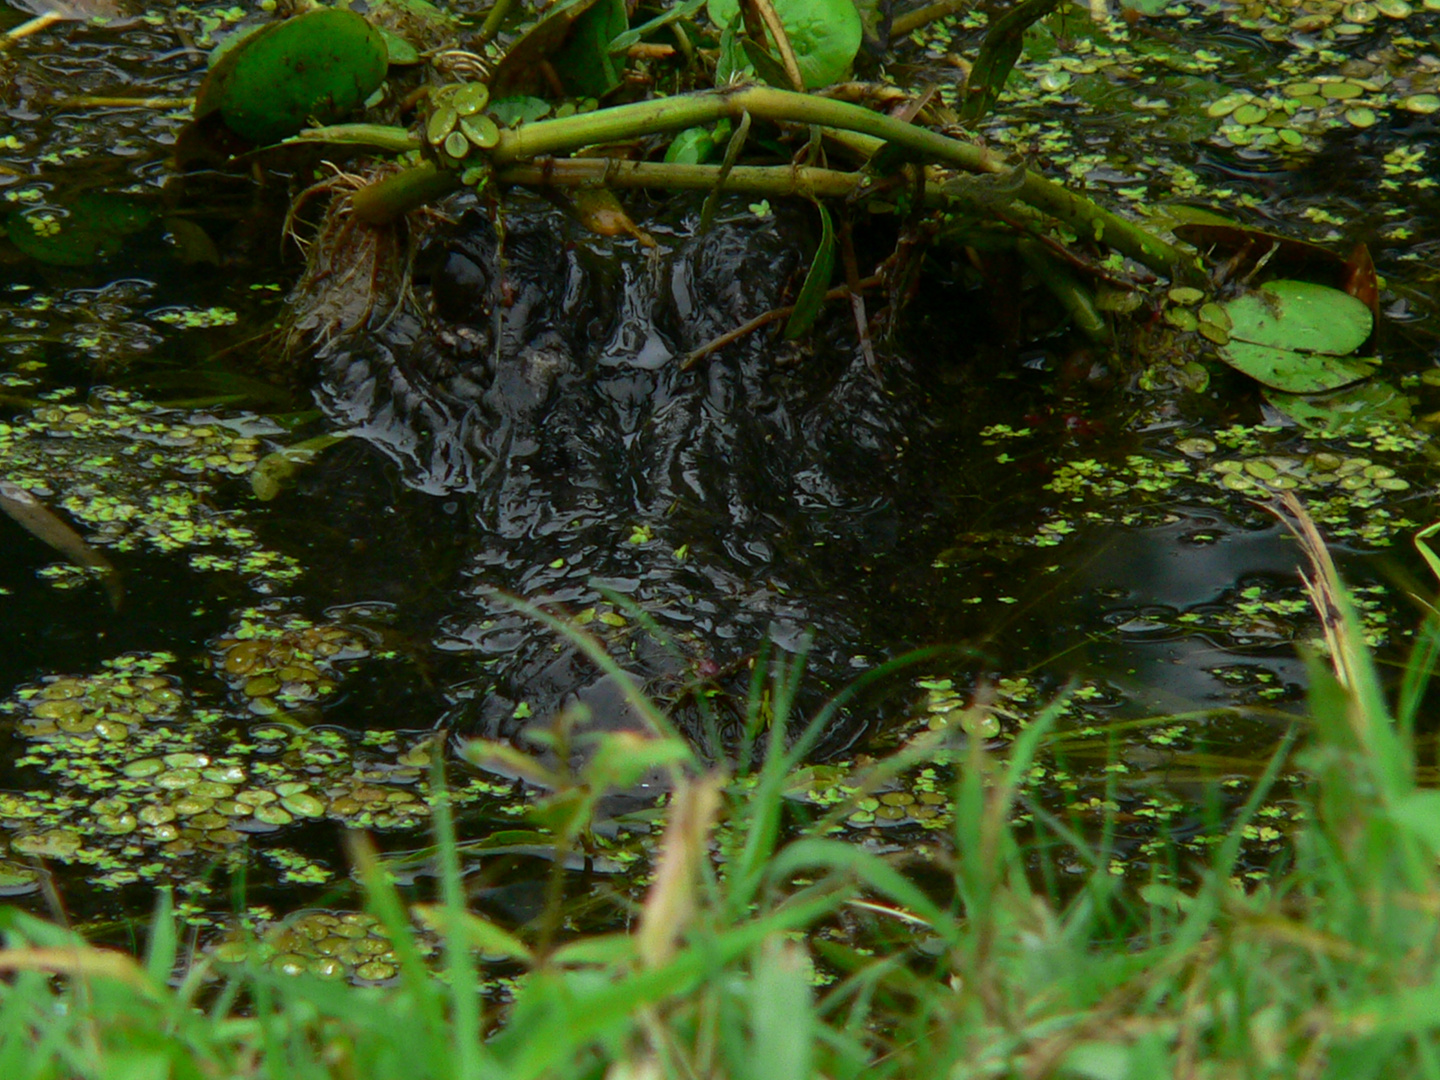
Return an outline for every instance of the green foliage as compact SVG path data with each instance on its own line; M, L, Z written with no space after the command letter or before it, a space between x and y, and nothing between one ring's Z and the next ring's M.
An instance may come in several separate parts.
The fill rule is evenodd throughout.
M610 49L610 42L628 29L625 0L600 0L591 6L575 21L565 45L554 54L553 62L570 94L600 98L620 85L622 63L613 58Z
M845 78L861 45L863 34L861 19L852 0L776 0L774 7L789 40L805 87L811 89L826 86ZM725 28L739 15L739 0L708 0L708 15L716 27Z
M822 203L817 203L822 229L821 238L792 312L785 328L784 335L787 340L795 340L808 332L820 314L833 270L835 254L835 237L830 213Z
M352 851L375 915L390 929L402 973L392 987L360 989L238 965L217 975L213 959L182 956L169 895L162 892L144 962L86 945L67 932L11 910L0 918L8 947L0 955L0 1075L10 1078L157 1076L437 1078L630 1077L995 1077L1286 1076L1403 1078L1429 1076L1440 1051L1440 960L1432 946L1440 886L1437 792L1418 788L1413 723L1440 647L1434 619L1422 631L1393 717L1349 603L1324 555L1312 546L1313 576L1336 620L1331 627L1331 670L1314 660L1307 741L1294 753L1301 725L1292 726L1191 888L1154 880L1132 895L1110 874L1104 855L1028 800L1027 781L1061 710L1033 719L998 761L972 742L951 792L956 815L950 856L915 874L899 860L827 836L827 819L787 827L783 787L826 709L788 740L800 663L776 662L756 680L750 727L760 761L752 782L723 791L719 777L680 781L635 932L581 936L556 947L530 941L467 910L455 830L443 799L435 813L441 883L438 903L409 913L378 859L362 843ZM1300 766L1312 780L1285 876L1248 889L1237 877L1242 838L1276 779ZM496 1009L476 953L524 968L511 1000ZM448 942L439 979L412 944L415 913ZM1061 892L1035 887L1056 862L1089 868ZM825 932L845 924L869 926L858 943ZM1034 819L1023 840L1012 823L1019 808Z
M988 114L1004 88L1006 81L1024 46L1026 30L1059 6L1059 0L1023 0L998 17L987 31L966 86L966 95L960 110L962 120L974 122Z
M1267 391L1265 397L1270 404L1305 428L1323 437L1362 435L1377 425L1401 423L1411 420L1410 398L1386 382L1368 382L1321 395L1298 395Z
M269 144L294 134L313 121L323 125L339 120L359 108L384 80L389 55L385 37L362 17L349 11L320 9L269 26L248 36L218 57L197 96L194 115L199 119L218 110L231 130L256 144Z

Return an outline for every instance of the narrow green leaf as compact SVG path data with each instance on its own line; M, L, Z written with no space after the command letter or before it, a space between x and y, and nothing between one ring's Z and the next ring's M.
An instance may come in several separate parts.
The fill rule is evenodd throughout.
M791 89L791 83L780 62L773 54L750 38L742 35L737 39L744 56L761 81L771 86L783 89Z
M976 122L988 113L1004 87L1007 78L1022 50L1025 30L1057 7L1060 0L1025 0L995 21L987 32L966 85L966 97L960 109L961 120Z
M613 38L608 46L611 55L623 53L632 46L640 42L646 35L677 21L691 18L706 4L706 0L686 0L652 19Z
M751 996L751 1014L755 1060L764 1063L764 1076L769 1080L810 1080L812 1073L813 1043L815 1026L814 1007L810 991L810 964L800 947L777 938L766 942L756 967Z
M769 864L769 878L780 883L799 871L821 867L851 875L868 889L892 900L927 922L937 935L951 941L956 933L953 920L911 881L878 856L845 842L832 840L806 839L787 845Z
M784 331L785 340L793 340L802 336L813 326L821 310L833 271L835 254L835 243L833 225L829 212L822 203L816 202L821 217L822 235L814 257Z
M1397 803L1391 812L1394 820L1422 842L1429 850L1433 856L1440 855L1440 791L1432 790L1411 791Z
M162 987L168 982L175 965L178 948L178 937L176 932L173 891L169 885L158 889L155 911L151 922L150 933L144 965L147 973L157 986Z

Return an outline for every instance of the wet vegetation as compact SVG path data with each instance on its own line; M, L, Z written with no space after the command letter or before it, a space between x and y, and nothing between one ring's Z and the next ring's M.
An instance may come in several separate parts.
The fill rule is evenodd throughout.
M131 5L45 3L0 9L0 404L0 842L1 1076L1242 1076L1429 1076L1440 1070L1434 1018L1436 869L1429 701L1434 470L1433 119L1440 106L1434 11L1409 3L876 5L840 0L575 4Z

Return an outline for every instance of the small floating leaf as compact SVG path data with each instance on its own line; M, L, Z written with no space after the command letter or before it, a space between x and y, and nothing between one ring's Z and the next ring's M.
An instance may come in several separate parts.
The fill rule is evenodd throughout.
M471 144L481 149L491 149L499 143L499 131L495 121L488 116L482 115L462 118L459 125L460 130Z
M1219 350L1221 357L1232 366L1272 388L1291 393L1313 393L1333 389L1369 376L1375 368L1375 361L1347 356L1368 339L1374 322L1366 304L1338 290L1302 281L1281 280L1268 283L1223 305L1232 322L1231 341Z

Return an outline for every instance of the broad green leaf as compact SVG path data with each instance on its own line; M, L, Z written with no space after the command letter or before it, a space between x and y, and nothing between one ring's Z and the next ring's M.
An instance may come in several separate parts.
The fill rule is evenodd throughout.
M507 97L545 93L548 87L541 73L543 64L555 60L568 41L578 22L597 4L597 0L561 0L509 47L488 81L492 93L498 97ZM602 49L608 46L608 38L600 44ZM608 1L597 6L608 7ZM617 33L625 28L622 23Z
M551 112L551 105L542 99L528 96L513 96L491 101L488 110L490 116L498 123L508 127L512 127L543 118Z
M219 109L228 128L259 145L277 142L313 122L324 124L339 120L358 108L384 82L389 54L383 35L360 16L350 11L321 9L269 26L233 47L215 64L198 94L195 109L197 119Z
M1260 289L1225 303L1224 308L1231 321L1230 342L1218 350L1224 361L1269 387L1289 393L1314 393L1333 389L1369 376L1375 369L1376 361L1348 356L1369 338L1373 323L1369 309L1362 302L1338 290L1302 281L1283 280L1266 283Z
M823 203L817 203L822 225L821 239L791 314L785 327L784 336L787 340L793 340L805 334L815 322L823 305L833 270L835 250L834 232L830 215Z
M626 31L628 22L624 0L599 0L576 20L563 47L553 55L552 62L569 92L576 96L601 97L613 90L620 84L623 61L612 58L609 46L612 40Z
M861 20L852 0L775 0L774 8L789 38L804 85L810 89L826 86L843 79L848 73L862 42L863 30ZM739 0L708 0L707 9L710 20L717 27L726 28L739 12Z
M708 127L691 127L683 130L676 135L667 148L664 158L664 162L679 164L702 164L711 158L716 145L716 134Z
M388 64L392 66L411 66L421 63L420 53L409 41L392 31L381 27L381 33L386 43Z
M92 193L78 196L69 204L72 216L94 230L122 236L140 232L155 219L155 211L150 207L128 196L118 194Z
M5 220L5 232L15 247L37 261L60 266L84 266L110 256L118 250L121 241L112 234L97 232L62 219L58 224L39 213L11 213Z

